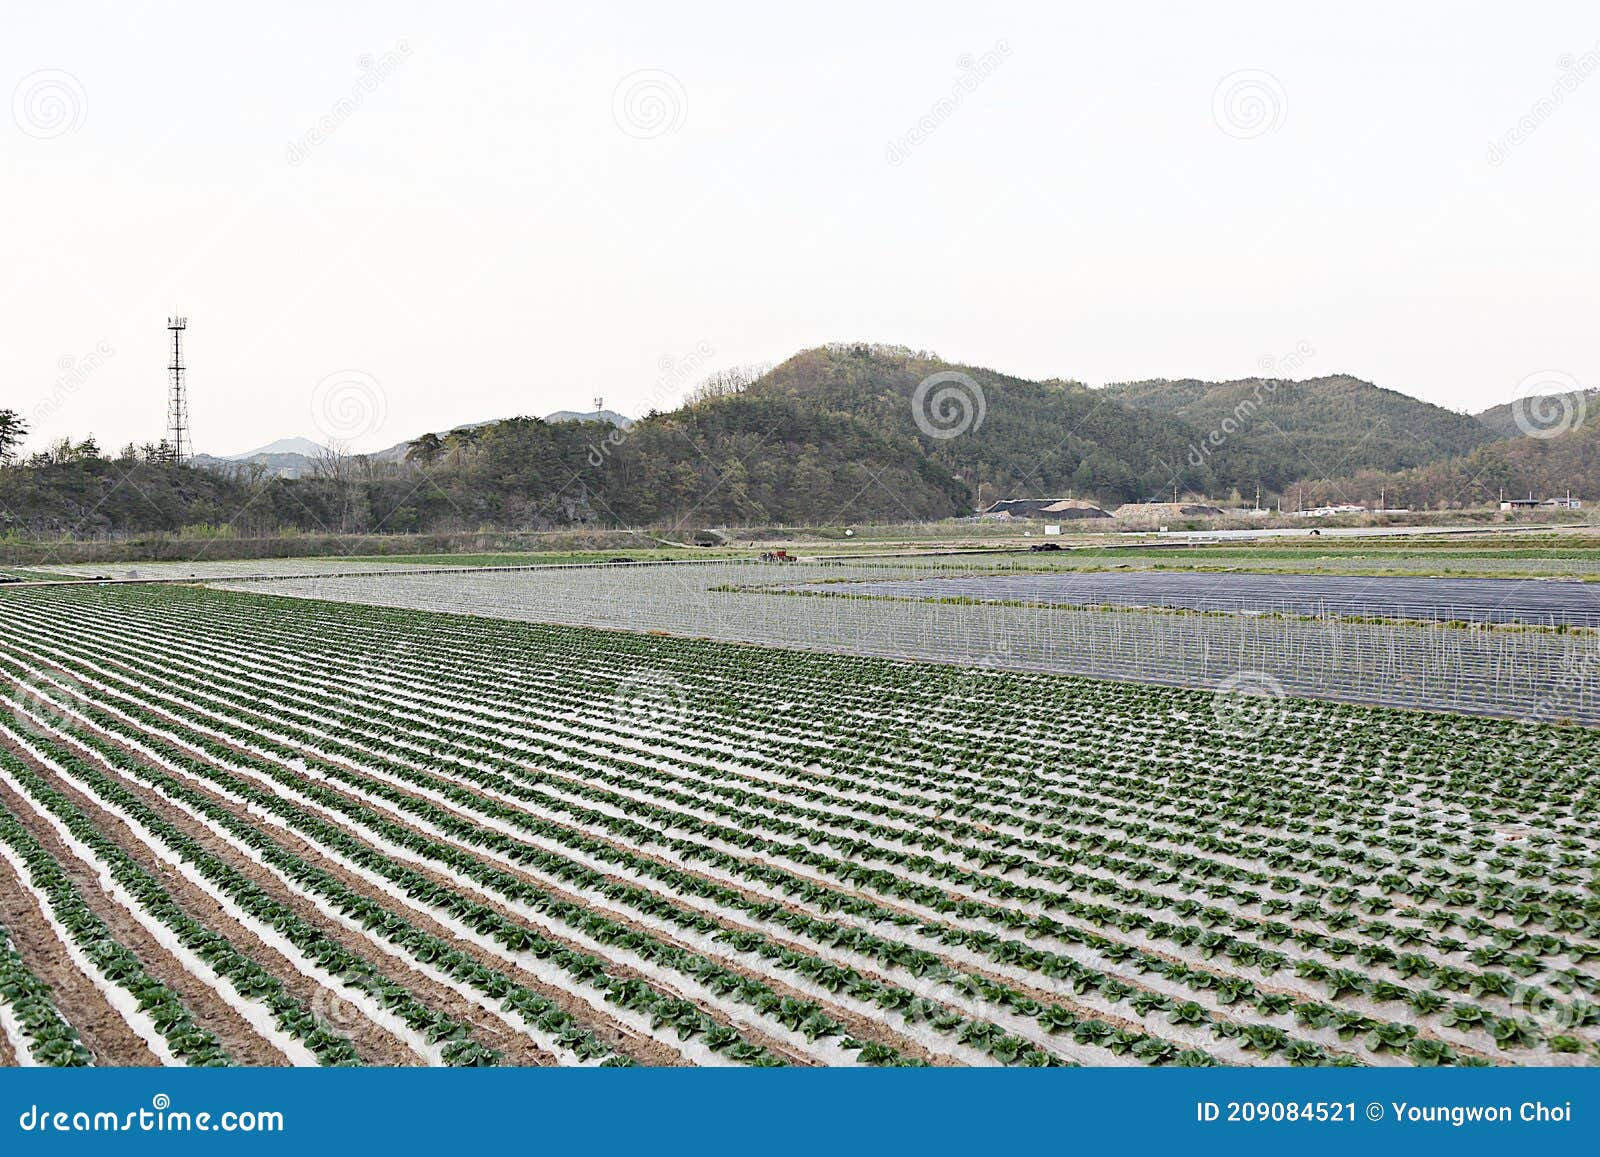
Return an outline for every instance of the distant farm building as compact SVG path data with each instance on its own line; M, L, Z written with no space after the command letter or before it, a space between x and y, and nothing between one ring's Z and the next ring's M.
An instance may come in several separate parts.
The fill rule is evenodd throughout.
M1539 499L1533 498L1502 500L1499 504L1499 509L1503 511L1538 509L1569 509L1576 510L1582 508L1582 501L1569 495L1562 497Z
M1101 518L1111 518L1110 513L1092 503L1075 499L1045 499L1002 500L983 511L982 517L1003 520L1041 520L1053 522L1082 519Z

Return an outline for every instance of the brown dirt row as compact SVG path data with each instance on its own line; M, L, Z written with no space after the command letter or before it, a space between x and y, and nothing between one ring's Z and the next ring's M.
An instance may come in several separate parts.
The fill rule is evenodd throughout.
M0 921L6 925L16 950L32 973L51 987L54 1003L63 1016L79 1033L98 1065L156 1066L162 1063L108 1002L91 979L78 969L34 898L6 860L0 859Z
M359 1013L333 989L326 989L303 975L277 951L228 914L220 904L153 853L120 817L103 808L95 797L74 780L57 777L26 754L13 748L13 753L30 764L93 819L99 829L157 879L190 916L227 939L281 981L288 992L331 1023L340 1032L351 1039L366 1064L385 1066L416 1064L415 1054L400 1040ZM153 806L158 802L152 795L148 800Z
M186 970L176 957L142 926L126 908L100 887L98 865L85 864L38 814L31 803L11 791L9 787L0 784L0 802L11 809L40 844L55 858L91 909L105 923L115 941L136 955L148 974L161 981L177 995L198 1026L214 1034L224 1049L239 1063L256 1066L281 1066L289 1063L283 1053L264 1038L215 990Z
M255 862L208 826L168 802L158 791L123 780L123 785L137 791L163 819L173 824L303 919L345 947L369 960L386 976L409 989L415 998L469 1026L479 1043L502 1052L502 1063L527 1066L552 1065L556 1060L521 1033L515 1033L453 989L430 978L402 960L376 948L373 940L331 919L316 902L286 887L271 871ZM324 1001L329 1018L340 1031L349 1032L366 1023L365 1035L372 1057L362 1048L363 1058L377 1064L418 1065L423 1063L409 1047L382 1028L372 1024L347 1001ZM334 867L307 853L304 843L275 828L266 833L291 853L334 871ZM258 822L241 808L229 808L258 828ZM79 748L79 753L108 771L90 750ZM292 967L285 962L283 970L272 971L287 982ZM391 1043L379 1045L375 1034L380 1034ZM229 806L226 800L213 795L216 802ZM386 907L394 902L385 897Z

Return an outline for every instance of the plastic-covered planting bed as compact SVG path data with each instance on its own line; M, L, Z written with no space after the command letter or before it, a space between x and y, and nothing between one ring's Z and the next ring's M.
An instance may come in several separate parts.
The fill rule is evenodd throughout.
M1342 617L1293 618L1132 610L1112 611L767 593L755 587L844 580L925 575L928 569L915 567L728 564L290 579L236 587L265 593L503 618L720 639L821 651L1060 673L1182 686L1215 687L1243 672L1259 672L1288 695L1519 718L1600 724L1600 636L1533 630L1359 622Z

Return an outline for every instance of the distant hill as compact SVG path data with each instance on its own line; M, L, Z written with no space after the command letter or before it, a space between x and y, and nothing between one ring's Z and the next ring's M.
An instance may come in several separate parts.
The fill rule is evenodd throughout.
M1212 467L1218 491L1251 489L1259 479L1264 488L1277 490L1302 479L1349 474L1361 469L1396 471L1456 457L1504 436L1479 420L1344 374L1298 381L1259 378L1225 382L1155 380L1106 386L1106 393L1129 406L1179 420L1198 432L1197 455Z
M300 478L310 475L316 466L313 457L297 453L284 454L260 454L247 457L220 459L201 454L195 455L191 461L194 466L224 473L234 473L246 476L258 470L268 476L283 478Z
M196 525L227 526L240 535L264 533L303 518L308 529L315 525L313 517L328 521L328 511L314 498L308 511L276 487L303 486L304 482L280 480L260 495L230 470L178 468L147 461L114 460L104 458L0 469L0 532L33 537L67 535L87 538L146 531L176 532ZM220 458L212 461L234 467Z
M697 526L756 523L843 522L942 518L970 512L965 487L925 457L913 441L886 436L858 418L824 410L802 399L741 393L702 399L672 412L636 421L624 430L609 424L517 418L481 426L430 465L430 486L404 485L403 522L469 514L474 523L539 524L601 523L668 526L683 533Z
M802 351L758 376L722 375L698 390L682 408L635 421L609 411L462 424L440 434L426 493L408 495L401 522L423 525L466 511L475 522L599 522L804 523L923 519L965 515L998 499L1074 497L1112 505L1171 496L1173 487L1192 497L1278 491L1300 482L1370 470L1392 472L1454 459L1496 438L1489 425L1346 375L1307 380L1149 381L1093 389L1071 380L1034 381L894 345L837 343ZM405 470L410 439L367 457L373 462Z
M544 421L549 422L604 422L610 425L625 429L631 426L635 420L610 410L603 410L588 412L576 412L562 410L544 416Z
M1107 394L1070 380L1032 381L980 367L945 362L932 354L891 346L847 342L804 351L782 363L746 388L751 397L787 396L826 411L851 415L886 437L912 444L966 487L974 504L1004 498L1078 496L1124 501L1166 492L1176 477L1186 489L1208 487L1210 471L1185 466L1185 452L1194 432L1166 415L1132 407ZM956 375L953 379L921 386L936 375ZM961 377L977 386L975 397Z
M203 454L196 455L193 460L196 466L217 471L230 471L232 464L246 464L262 468L270 475L282 478L297 478L309 476L315 471L317 460L328 452L324 446L306 437L286 437L247 452L221 457ZM549 422L587 422L600 421L624 429L632 424L632 419L609 410L587 413L559 411L544 419ZM410 447L410 439L365 456L377 462L403 462ZM460 424L438 434L442 438L453 432L480 429L497 424L493 421Z
M1580 390L1546 395L1538 395L1490 408L1476 415L1476 420L1501 438L1514 438L1523 436L1525 432L1516 420L1520 410L1525 425L1537 432L1559 423L1570 422L1568 416L1580 411L1590 417L1600 417L1600 390Z
M625 429L632 425L634 420L621 414L608 410L583 413L562 410L545 416L543 421L550 423L567 422L604 422L612 426ZM409 439L368 456L376 461L397 462L405 460L414 439ZM497 424L494 420L461 424L434 433L442 439L453 433L464 431L480 430Z
M781 475L795 457L832 474L853 478L870 463L851 454L869 434L892 463L909 454L927 464L905 477L904 509L963 513L999 499L1068 496L1112 504L1170 496L1173 486L1195 496L1280 492L1300 482L1369 471L1392 473L1458 458L1515 430L1509 405L1473 418L1343 374L1301 381L1263 379L1211 382L1194 379L1129 382L1093 389L1072 380L1034 381L896 346L837 342L801 352L752 380L724 381L676 411L635 421L614 411L557 411L543 424L576 432L548 437L603 449L607 463L626 460L645 473L676 469L678 482L651 486L689 489L688 473L715 459L717 444L740 439L721 419L749 415L755 402L791 402L783 426L796 440L785 460L771 447L745 447L739 462L746 471L762 462ZM312 474L321 448L309 439L290 437L228 460L255 464L283 478ZM461 424L439 433L450 466L462 467L488 432L503 428L527 434L529 418ZM601 497L617 518L654 509L637 495ZM405 465L412 438L366 456L376 463ZM631 447L623 453L586 428L598 423L628 433ZM796 496L752 498L751 510L796 510ZM715 442L690 455L682 430L707 430ZM836 486L811 473L816 495L833 494ZM665 442L647 433L658 429L679 431ZM647 468L640 458L650 452L665 456ZM710 498L714 508L728 499L720 487Z
M662 519L711 525L919 521L972 513L968 488L909 439L857 416L820 406L814 399L751 388L732 395L700 399L675 411L637 421L613 444L598 439L586 440L584 484L600 491L601 501L625 521L643 523ZM557 425L547 428L583 432L587 427Z
M1385 491L1390 501L1421 509L1491 504L1501 496L1549 498L1570 494L1583 500L1587 508L1600 502L1600 399L1591 395L1582 409L1547 411L1554 424L1533 427L1557 431L1547 436L1518 436L1491 441L1462 456L1396 472L1367 471L1336 477L1326 484L1306 485L1307 504L1337 501L1364 501Z
M325 448L313 440L303 437L291 437L277 440L267 445L248 452L225 456L230 461L247 461L262 457L281 455L296 454L309 458L313 458L325 452Z
M193 464L199 467L220 472L238 472L241 468L254 467L265 471L268 475L283 478L300 478L311 473L318 458L327 452L324 447L308 438L292 437L277 440L257 449L224 457L201 454L194 455Z

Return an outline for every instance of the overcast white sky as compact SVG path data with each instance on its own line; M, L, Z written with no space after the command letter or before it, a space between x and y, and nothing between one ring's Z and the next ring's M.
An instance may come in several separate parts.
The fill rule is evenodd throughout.
M188 315L192 426L200 450L235 453L284 435L341 436L362 451L461 422L591 404L633 413L673 404L692 380L725 365L773 361L829 339L898 342L1028 376L1085 379L1349 372L1460 410L1507 401L1526 377L1552 370L1600 387L1594 270L1600 267L1600 13L1592 4L1090 4L290 3L272 5L7 3L0 43L0 84L13 100L0 126L0 402L33 419L32 445L93 432L105 448L161 436L168 317L175 303Z

